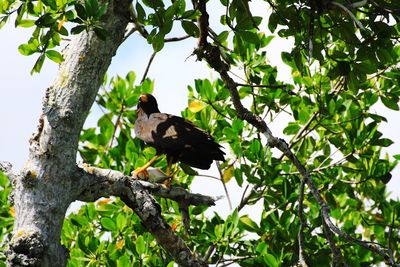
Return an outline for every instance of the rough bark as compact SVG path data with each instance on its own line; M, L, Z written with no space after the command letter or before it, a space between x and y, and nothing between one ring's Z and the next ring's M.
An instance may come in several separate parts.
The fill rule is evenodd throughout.
M30 139L30 151L29 158L18 177L13 179L14 193L14 206L16 214L13 235L7 252L8 264L12 266L65 266L67 258L67 251L59 242L61 230L66 210L71 202L76 199L77 193L73 191L76 178L71 175L76 169L76 156L80 132L85 119L94 100L105 73L111 61L123 39L126 26L128 22L128 1L110 1L104 25L110 35L106 41L102 41L92 32L84 32L74 37L65 50L64 55L65 61L60 65L59 74L53 85L47 89L43 104L43 112L40 118L37 133Z

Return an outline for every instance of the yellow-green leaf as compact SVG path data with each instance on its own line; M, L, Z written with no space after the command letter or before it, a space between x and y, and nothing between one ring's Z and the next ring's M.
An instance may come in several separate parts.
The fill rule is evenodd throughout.
M232 165L230 166L226 169L225 170L223 174L223 179L224 183L228 183L231 179L233 177L234 171L234 166Z
M207 106L206 105L204 102L203 102L196 100L194 101L192 101L189 105L189 109L192 113L196 113L200 111Z

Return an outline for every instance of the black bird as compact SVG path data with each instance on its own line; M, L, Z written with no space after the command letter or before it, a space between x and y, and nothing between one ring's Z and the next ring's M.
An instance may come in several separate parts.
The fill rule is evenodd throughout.
M157 155L145 165L135 170L135 174L143 173L147 175L147 168L162 154L166 154L168 165L168 175L170 175L170 169L172 164L179 161L190 166L201 169L209 169L213 160L225 161L224 157L225 153L221 150L221 146L215 142L213 138L208 133L196 126L192 123L180 117L160 112L158 106L156 99L150 94L144 94L139 97L139 102L137 106L137 117L134 130L137 137L156 149Z

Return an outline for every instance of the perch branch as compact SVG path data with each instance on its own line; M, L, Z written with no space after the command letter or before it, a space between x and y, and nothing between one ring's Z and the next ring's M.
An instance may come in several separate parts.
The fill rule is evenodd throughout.
M133 177L125 175L118 171L105 169L89 166L85 164L81 164L75 176L80 177L83 184L77 184L77 187L82 188L87 188L87 189L79 191L78 199L82 201L94 201L98 198L118 194L118 192L124 191L127 186L127 181L131 181L128 183L134 188L140 187L152 194L156 196L173 200L177 202L185 201L190 205L198 206L200 205L213 206L220 197L212 197L194 193L191 193L180 187L174 187L168 188L161 184L152 183L145 181L139 180Z
M77 181L77 188L81 188L77 197L77 199L85 201L93 201L101 197L112 195L117 196L137 214L146 228L156 239L163 248L170 253L177 263L182 266L208 266L205 262L197 258L195 254L188 248L183 239L179 237L165 221L162 217L160 206L151 195L152 194L172 199L180 203L189 203L193 205L215 205L215 199L210 197L189 193L181 188L174 188L168 189L162 188L162 185L148 183L123 174L117 171L103 169L84 165L77 168L74 177Z

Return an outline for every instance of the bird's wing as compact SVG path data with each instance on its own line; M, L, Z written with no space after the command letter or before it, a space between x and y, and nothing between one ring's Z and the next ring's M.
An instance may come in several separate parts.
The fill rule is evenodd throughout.
M193 145L198 143L207 140L213 141L212 137L207 133L192 123L180 117L168 114L162 113L157 113L150 116L148 123L152 125L152 138L155 145L165 148L175 148L183 146Z

